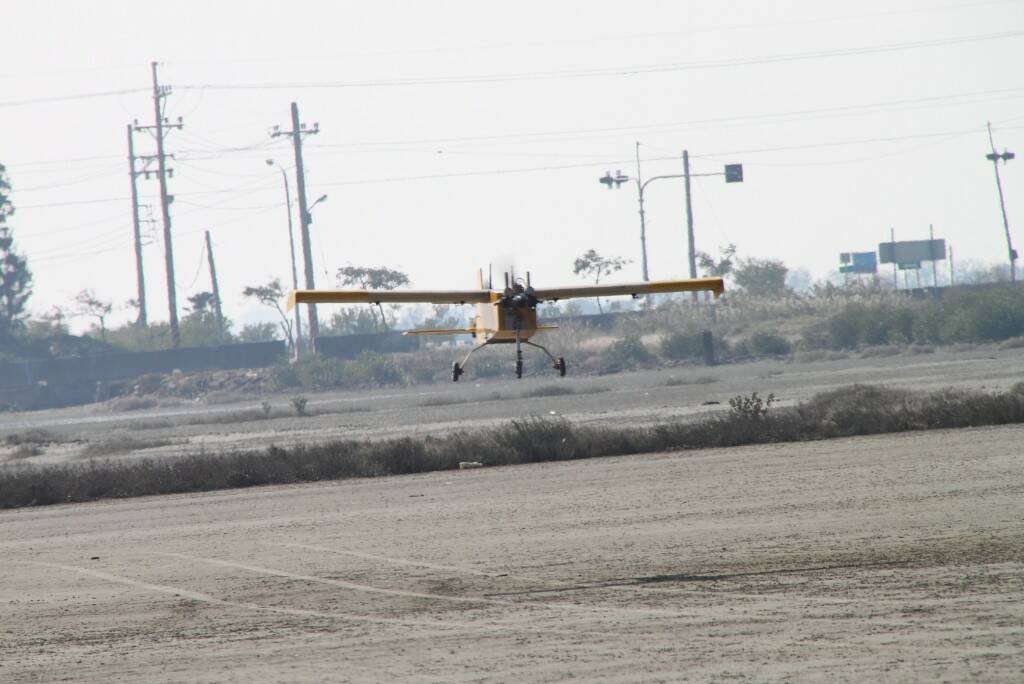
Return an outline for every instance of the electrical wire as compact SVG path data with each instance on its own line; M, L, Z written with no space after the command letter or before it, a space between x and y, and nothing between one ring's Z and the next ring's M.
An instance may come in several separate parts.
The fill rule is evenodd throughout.
M743 58L684 63L678 62L593 69L512 73L462 76L447 76L427 78L386 79L362 81L307 82L223 83L191 84L176 86L183 90L222 90L337 89L399 87L433 85L467 85L563 79L612 77L740 67L897 52L1019 37L1024 36L1024 29L938 39L885 44L856 48L844 48L772 55L753 58Z

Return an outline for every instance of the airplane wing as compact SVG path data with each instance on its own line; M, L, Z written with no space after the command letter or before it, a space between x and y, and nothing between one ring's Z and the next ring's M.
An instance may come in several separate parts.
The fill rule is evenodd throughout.
M561 288L537 288L534 296L543 301L557 301L563 299L604 296L627 295L637 296L641 295L691 291L711 291L717 296L724 294L724 282L722 278L700 278L695 279L671 280L588 286L573 286Z
M296 304L309 303L317 304L340 303L411 303L456 304L487 303L491 302L492 292L485 290L397 290L393 291L381 290L297 290L289 293L286 308L290 311Z

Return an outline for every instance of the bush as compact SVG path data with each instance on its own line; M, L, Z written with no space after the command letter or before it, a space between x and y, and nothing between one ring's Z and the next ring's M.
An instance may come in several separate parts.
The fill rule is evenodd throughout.
M368 350L364 350L358 357L347 365L347 370L352 381L359 385L376 386L400 384L403 379L399 368L389 356Z
M817 439L922 429L1024 423L1024 383L1017 383L1009 392L988 393L949 389L930 393L914 393L883 387L856 385L820 394L795 407L770 410L775 396L761 397L755 393L733 398L730 411L693 422L680 421L641 428L574 426L566 421L535 418L515 421L489 429L421 439L405 438L376 441L340 441L324 444L218 454L192 454L173 459L106 460L54 466L23 466L0 470L0 508L158 494L203 491L263 485L456 469L460 461L481 461L490 466L676 450Z
M675 360L702 359L704 353L702 335L698 333L671 332L662 337L659 347L659 353L664 359Z
M736 348L737 352L743 352L752 356L787 356L792 353L792 344L785 338L774 332L763 331L755 333L738 344Z
M648 363L654 359L652 355L638 337L628 337L615 341L604 350L603 358L613 369L630 368L640 364Z

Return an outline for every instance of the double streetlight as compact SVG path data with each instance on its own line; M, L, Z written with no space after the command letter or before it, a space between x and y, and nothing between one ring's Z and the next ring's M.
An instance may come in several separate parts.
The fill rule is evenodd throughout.
M289 181L286 170L273 159L266 159L265 164L275 167L281 172L285 191L289 241L290 247L289 251L291 267L293 290L298 290L298 283L293 224L292 217L292 206ZM302 349L302 332L300 312L300 307L296 306L294 310L295 340L295 356L301 355ZM328 198L326 194L318 198L307 210L307 225L313 222L311 212L314 207Z
M644 191L649 184L657 180L672 178L683 178L685 182L687 224L688 231L688 255L690 278L697 278L696 257L691 200L690 178L701 176L725 176L726 183L743 182L742 164L733 164L725 165L723 172L690 174L688 150L682 152L683 174L671 174L655 176L645 180L642 179L639 150L640 143L636 142L637 177L632 178L617 171L614 177L609 171L598 180L609 189L616 188L629 181L635 181L638 189L638 196L640 223L640 233L642 256L642 273L644 281L649 281L649 276L646 241L646 230L644 200Z

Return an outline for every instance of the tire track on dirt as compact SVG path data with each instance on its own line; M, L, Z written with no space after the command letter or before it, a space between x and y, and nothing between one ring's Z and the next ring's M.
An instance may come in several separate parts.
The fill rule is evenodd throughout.
M518 601L494 598L486 596L476 597L446 595L385 588L305 574L290 572L226 560L207 558L172 552L151 552L151 554L248 571L254 573L322 584L358 591L411 598L491 605L517 609L538 609L559 610L595 614L604 613L632 614L641 617L653 617L695 619L694 615L668 610L599 605L587 606L577 604L533 601Z

